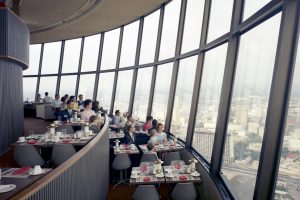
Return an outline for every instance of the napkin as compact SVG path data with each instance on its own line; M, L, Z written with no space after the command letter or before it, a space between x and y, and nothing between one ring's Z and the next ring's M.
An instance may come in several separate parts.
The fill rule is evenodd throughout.
M152 179L149 177L145 177L144 176L143 181L150 181Z
M31 167L30 166L26 166L19 169L17 169L11 174L14 175L20 175L26 173L30 170Z
M187 177L183 175L181 176L179 176L179 180L187 180Z
M70 143L72 141L69 139L63 139L62 142L65 143Z
M29 139L28 144L36 144L38 142L34 140L30 140Z

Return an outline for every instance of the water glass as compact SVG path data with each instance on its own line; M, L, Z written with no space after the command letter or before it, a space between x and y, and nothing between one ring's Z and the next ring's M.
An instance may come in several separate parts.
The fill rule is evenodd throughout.
M61 116L58 116L57 119L59 121L61 121Z
M67 136L67 129L61 129L63 139L64 138L68 137Z

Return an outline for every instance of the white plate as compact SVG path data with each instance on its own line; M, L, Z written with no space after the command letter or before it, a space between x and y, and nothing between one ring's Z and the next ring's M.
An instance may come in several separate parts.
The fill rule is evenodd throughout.
M17 141L17 143L23 143L28 142L26 140L24 141Z
M135 179L139 177L137 176L138 175L134 176L132 174L131 179Z
M89 137L84 137L80 138L80 140L89 140L91 138Z
M8 192L16 188L16 185L12 184L7 184L9 185L0 185L0 193L3 193Z
M190 174L194 177L199 177L200 175L200 173L196 172L194 172Z
M169 178L173 178L175 176L172 174L168 174L167 172L166 177Z
M43 170L39 173L34 173L33 169L32 171L29 171L29 175L33 175L33 176L42 174L46 171L42 169Z
M164 176L164 174L162 173L154 175L158 178L163 178Z

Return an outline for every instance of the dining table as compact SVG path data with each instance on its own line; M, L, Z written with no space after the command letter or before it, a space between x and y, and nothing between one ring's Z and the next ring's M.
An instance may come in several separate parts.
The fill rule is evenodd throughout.
M166 183L179 183L186 182L201 183L201 175L200 173L196 171L192 171L188 170L189 166L187 165L183 165L175 166L177 165L173 165L171 166L163 166L163 169L165 173L165 177Z
M153 173L153 165L145 166L146 165L142 165L138 167L133 167L132 170L130 179L129 183L133 185L148 184L156 184L165 183L165 175L163 170L161 170L161 173Z
M153 151L156 152L166 152L175 151L179 151L185 148L184 147L184 146L178 143L174 144L173 142L169 141L167 143L163 144L156 144L154 147ZM144 152L142 153L148 152L147 145L148 144L143 144L139 145L140 149Z
M138 154L140 153L136 145L134 144L120 144L119 147L114 146L113 149L114 147L114 154L117 155L122 154L126 154L131 155Z

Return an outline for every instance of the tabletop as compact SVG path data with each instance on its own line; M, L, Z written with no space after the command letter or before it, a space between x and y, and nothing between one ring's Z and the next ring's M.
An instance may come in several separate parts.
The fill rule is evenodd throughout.
M160 174L153 173L153 166L148 166L145 168L141 167L133 167L130 179L130 184L134 184L132 185L139 184L154 184L165 183L165 176L163 170L162 170ZM133 176L132 174L136 172L137 176Z
M136 145L134 144L129 145L127 144L121 144L120 143L119 148L116 148L114 145L114 153L115 155L122 154L126 154L130 155L134 154L138 154L140 153Z
M183 147L182 145L178 143L175 145L171 145L171 142L166 143L168 144L161 144L155 145L154 149L152 150L155 152L161 152L176 151L180 151L180 150L184 149L184 145ZM143 145L139 145L140 149L144 152L148 152L147 145L148 144L141 144Z

